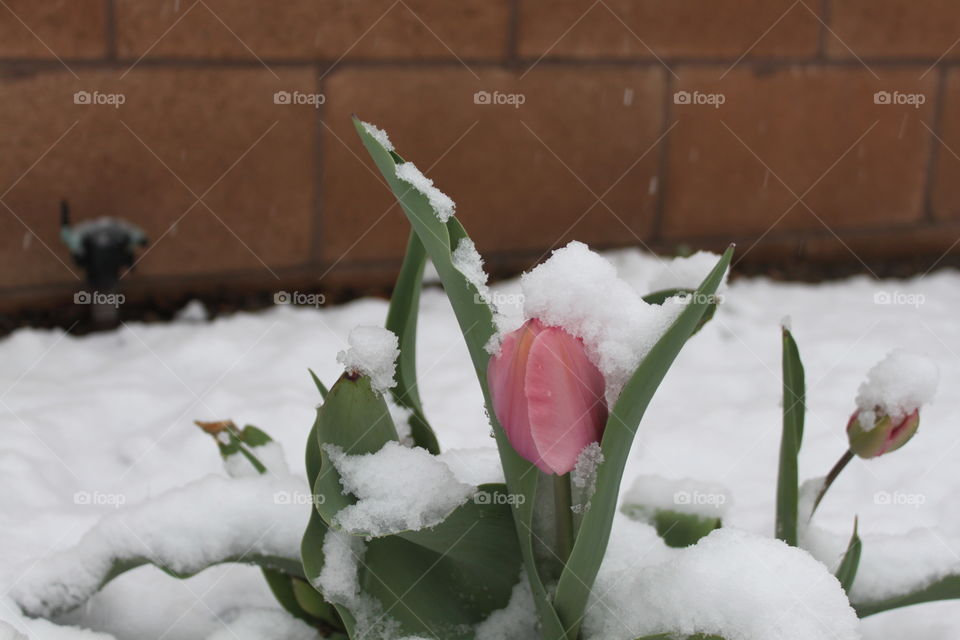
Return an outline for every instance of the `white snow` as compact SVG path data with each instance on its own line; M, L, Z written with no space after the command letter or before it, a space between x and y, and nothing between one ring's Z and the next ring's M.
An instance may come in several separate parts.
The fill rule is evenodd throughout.
M441 222L446 223L455 213L455 203L450 197L434 186L433 181L425 176L413 163L408 161L396 166L396 176L409 184L427 198L436 215Z
M334 524L353 534L378 537L407 530L418 530L435 526L441 522L456 508L468 500L476 492L476 487L457 481L453 473L445 463L422 448L409 448L395 442L388 442L376 454L348 455L335 445L326 445L325 449L339 474L344 494L353 494L359 501L340 510L334 518Z
M309 514L291 497L308 494L307 483L299 477L267 475L229 479L211 476L157 497L149 502L105 516L83 536L75 547L33 561L12 588L11 596L27 612L34 615L48 615L83 603L97 590L115 563L142 558L179 573L196 572L214 563L250 555L270 556L299 561L299 542Z
M731 528L717 529L690 548L666 552L659 538L643 535L634 527L629 538L617 537L611 540L613 551L604 562L591 598L585 623L586 637L597 640L630 640L658 633L673 633L682 637L695 634L717 634L728 640L859 640L858 621L838 581L824 567L806 552L771 538Z
M359 574L365 552L365 544L362 539L332 528L326 533L323 544L324 564L314 586L321 591L327 601L346 607L355 619L355 636L369 640L393 640L400 636L398 623L383 608L382 604L372 596L362 591Z
M707 251L699 251L689 256L664 259L648 281L647 286L650 292L673 289L697 289L719 260L721 256ZM718 294L723 292L727 285L726 280L729 273L729 268L718 288Z
M373 138L387 150L390 151L394 151L394 147L386 131L370 123L361 120L361 124L369 135Z
M398 404L393 398L392 394L385 394L384 397L391 419L393 422L400 442L406 446L413 446L412 428L410 421L413 411Z
M623 499L623 505L626 511L637 513L659 511L670 511L713 518L724 516L732 503L732 497L728 489L716 483L707 483L688 478L672 479L654 475L641 475L636 477Z
M602 256L590 250L585 244L575 241L554 252L548 260L521 277L524 318L538 318L547 325L558 326L584 341L589 357L605 377L607 402L612 406L624 385L648 352L684 308L684 304L674 297L660 306L647 304L633 287L618 276L615 267Z
M253 447L246 445L249 451L266 469L268 473L279 474L289 473L286 463L285 454L281 445L275 441L271 441L258 446ZM228 475L234 478L256 476L260 473L243 453L238 452L228 456L224 459L224 465Z
M851 597L862 602L876 601L924 588L938 579L952 573L960 573L960 558L940 535L932 529L919 527L896 533L878 531L861 516L858 534L863 543L861 559L851 592ZM838 567L846 551L853 528L852 515L846 532L827 531L818 525L819 514L810 522L809 515L814 500L822 485L824 477L807 479L801 486L799 512L799 530L800 544L833 571ZM927 498L922 494L914 494L895 491L880 490L871 495L875 504L904 511L920 509ZM830 489L823 504L830 500L834 489Z
M535 604L527 576L524 571L512 592L508 605L503 609L495 611L485 620L476 626L476 640L529 640L537 638Z
M448 466L459 482L474 486L492 483L501 483L505 482L504 476L498 452L493 447L460 449L454 448L444 450L436 457Z
M212 634L207 636L207 640L320 640L321 637L317 631L303 622L275 609L245 609L233 612L224 618L224 626Z
M801 479L826 473L847 446L845 427L864 373L896 346L931 355L941 374L940 401L923 408L922 431L894 456L851 462L818 509L813 526L837 541L817 557L834 564L848 541L856 512L865 549L853 594L884 583L892 590L927 579L960 557L960 479L955 462L960 406L945 390L960 388L960 273L948 270L909 280L877 280L861 277L818 285L776 283L759 277L732 281L715 318L687 344L650 405L628 459L623 492L640 473L726 485L734 497L723 523L768 537L772 534L780 428L780 319L789 314L807 373L807 416L800 462ZM31 576L36 561L74 546L97 522L212 474L225 475L217 449L191 420L236 416L263 429L283 445L291 470L303 474L302 451L315 416L317 391L305 370L310 367L330 386L343 371L335 359L353 326L382 323L388 305L383 300L367 299L319 309L281 305L262 312L218 317L207 323L128 324L116 331L73 338L57 330L21 329L0 342L0 575L0 586L38 584ZM120 639L197 640L216 631L231 610L275 606L258 568L227 564L181 582L147 566L121 576L83 606L54 623L18 617L14 602L0 598L0 618L35 640ZM496 479L494 445L471 363L447 299L437 287L424 290L418 340L419 387L428 416L459 482L476 485ZM956 640L960 635L960 601L910 607L867 618L859 624L864 640ZM667 562L674 556L649 526L618 516L613 533L630 544L610 547L611 564ZM627 284L643 295L660 260L635 250L605 254ZM923 296L923 305L875 304L876 290ZM519 314L519 282L492 284L495 299L516 296ZM281 506L302 519L309 513L306 493ZM78 493L126 500L120 510L108 501L79 504L73 496ZM273 529L298 547L301 531ZM241 482L274 482L268 475ZM223 502L218 495L203 513Z
M455 268L462 273L467 280L476 287L482 300L489 303L490 299L490 293L487 285L488 275L484 269L484 262L477 250L473 241L465 237L460 239L452 254L452 261Z
M878 408L882 413L890 416L894 423L933 400L939 381L939 374L936 364L929 357L902 349L895 349L869 371L866 380L861 384L856 399L857 408L861 411L859 422L864 429L871 429L876 424L875 413Z
M326 533L323 543L324 564L314 585L323 595L328 602L347 605L353 605L361 593L359 578L359 566L365 551L363 540L348 533L331 528Z
M202 301L198 300L190 300L176 315L174 321L188 323L201 323L209 320L209 313Z
M343 365L347 372L369 377L373 390L382 394L396 384L394 377L397 357L399 353L397 336L385 328L373 325L363 325L351 330L348 340L350 348L337 354L337 361Z
M586 446L578 456L575 466L571 475L571 481L573 485L582 489L596 482L596 475L599 467L604 460L604 457L599 443L593 442Z
M581 513L589 509L591 499L596 489L597 472L604 459L600 443L594 442L586 446L579 454L573 470L570 475L570 479L574 493L575 503L572 509L577 513Z

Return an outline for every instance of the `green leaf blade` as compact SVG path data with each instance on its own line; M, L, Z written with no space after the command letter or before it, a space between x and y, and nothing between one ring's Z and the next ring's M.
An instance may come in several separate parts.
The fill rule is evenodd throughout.
M656 390L681 349L699 324L711 298L722 281L732 257L734 247L730 247L702 283L684 311L651 349L625 386L609 417L601 444L605 460L598 471L596 492L591 501L591 507L583 518L573 551L559 582L555 598L555 605L569 637L575 638L579 630L594 581L605 553L616 508L621 479L636 430Z
M487 368L490 356L484 348L495 331L492 312L487 304L478 301L478 291L453 264L452 252L460 240L468 235L455 217L441 223L426 197L396 176L396 165L404 161L397 153L389 151L370 135L361 121L354 117L355 128L365 147L395 195L428 256L436 269L452 307L465 340L481 388L496 440L508 488L513 495L523 497L515 507L513 513L516 532L536 604L545 640L565 640L566 636L536 568L532 537L533 508L538 478L536 467L519 456L511 446L495 417L487 385Z
M391 299L385 324L386 328L398 336L400 351L396 372L396 385L391 390L392 397L397 404L410 410L412 414L410 419L411 433L415 445L423 448L434 454L439 454L440 448L435 433L426 419L419 395L416 370L416 342L420 295L427 256L422 244L416 234L411 230L406 252Z
M849 594L856 576L862 551L862 542L858 535L858 521L855 517L853 532L846 551L840 565L835 574L845 592Z
M805 386L804 371L797 344L788 328L783 327L782 334L783 421L778 473L775 534L777 538L792 546L798 546L798 504L799 496L798 457L801 446L805 413Z

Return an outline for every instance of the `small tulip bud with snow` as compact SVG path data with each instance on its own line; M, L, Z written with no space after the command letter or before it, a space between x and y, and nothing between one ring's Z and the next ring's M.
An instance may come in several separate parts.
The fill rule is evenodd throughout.
M873 458L894 451L902 446L913 437L919 427L919 410L915 410L909 414L895 421L879 409L871 411L856 411L851 417L847 426L847 433L850 445L850 451L863 458Z
M863 458L874 458L896 450L912 438L919 426L919 408L933 399L938 383L939 375L936 365L927 357L899 349L893 351L869 371L866 381L860 386L857 397L857 409L848 421L847 432L851 452Z
M604 397L604 377L588 357L582 341L560 328L546 326L534 318L503 338L500 351L489 363L488 378L494 411L511 444L520 455L548 474L564 475L572 470L581 451L589 444L600 441L607 418L607 407Z

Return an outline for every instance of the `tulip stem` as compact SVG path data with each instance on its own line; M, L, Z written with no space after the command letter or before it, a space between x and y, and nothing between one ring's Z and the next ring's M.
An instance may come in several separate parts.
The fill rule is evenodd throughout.
M808 519L812 519L814 513L830 487L842 471L854 457L853 451L847 450L830 471L824 480L823 484L814 502Z
M554 475L554 499L557 555L565 565L572 550L574 539L574 528L572 506L572 494L569 474Z

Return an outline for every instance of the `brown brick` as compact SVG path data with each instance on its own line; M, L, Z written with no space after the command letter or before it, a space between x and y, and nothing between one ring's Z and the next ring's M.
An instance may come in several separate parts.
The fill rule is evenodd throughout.
M273 93L279 89L312 91L316 80L312 71L281 70L279 80L263 69L160 70L140 67L122 79L117 72L85 72L78 82L64 70L2 80L5 100L0 101L0 146L0 192L14 214L0 206L0 287L74 281L61 260L77 273L58 237L58 199L69 198L76 220L103 215L122 216L144 227L152 242L137 270L145 276L214 273L242 269L280 268L305 262L310 254L314 201L316 111L313 107L274 104ZM126 102L119 107L74 103L74 91L122 93ZM190 206L209 189L202 205Z
M820 25L817 16L803 5L790 0L609 0L599 2L561 0L521 0L519 51L523 57L588 57L599 56L626 57L722 56L799 55L812 54L817 50ZM808 5L819 12L819 1Z
M932 206L935 216L942 219L960 220L960 113L957 108L960 104L960 72L955 69L948 72L944 101L941 130L938 134L939 140L935 141L936 167L932 197Z
M198 4L193 0L117 0L118 47L121 56L136 57L146 53L150 56L201 58L322 58L327 59L418 58L501 58L506 50L508 13L507 0L459 0L455 2L438 2L434 0L284 0L207 0Z
M957 58L960 54L957 41L960 36L960 4L952 0L833 0L831 4L831 34L828 40L828 51L831 55L843 58L912 56ZM882 76L882 70L875 70Z
M934 77L919 80L916 70L887 71L879 82L862 67L832 68L797 67L766 74L739 67L721 80L724 68L683 68L676 89L691 94L722 94L726 100L718 109L708 105L672 104L668 120L678 123L670 135L663 234L674 239L704 236L739 237L794 230L869 228L912 221L922 217L925 176L931 136L923 124L931 120L936 89ZM876 91L922 93L926 102L919 107L874 103ZM813 212L795 202L800 195Z
M7 0L0 7L0 58L89 58L103 56L106 52L104 0L56 0L41 2L34 0Z
M649 233L661 126L663 72L658 69L541 67L526 77L500 70L484 70L478 80L463 69L405 70L351 69L330 76L325 114L332 131L324 131L323 227L324 260L373 260L400 256L409 227L392 194L385 187L354 132L349 117L351 112L388 130L399 152L418 166L457 202L458 216L482 250L513 251L542 250L573 238L606 245L635 245ZM524 95L523 106L475 104L474 93L479 90ZM601 195L606 206L594 203Z

